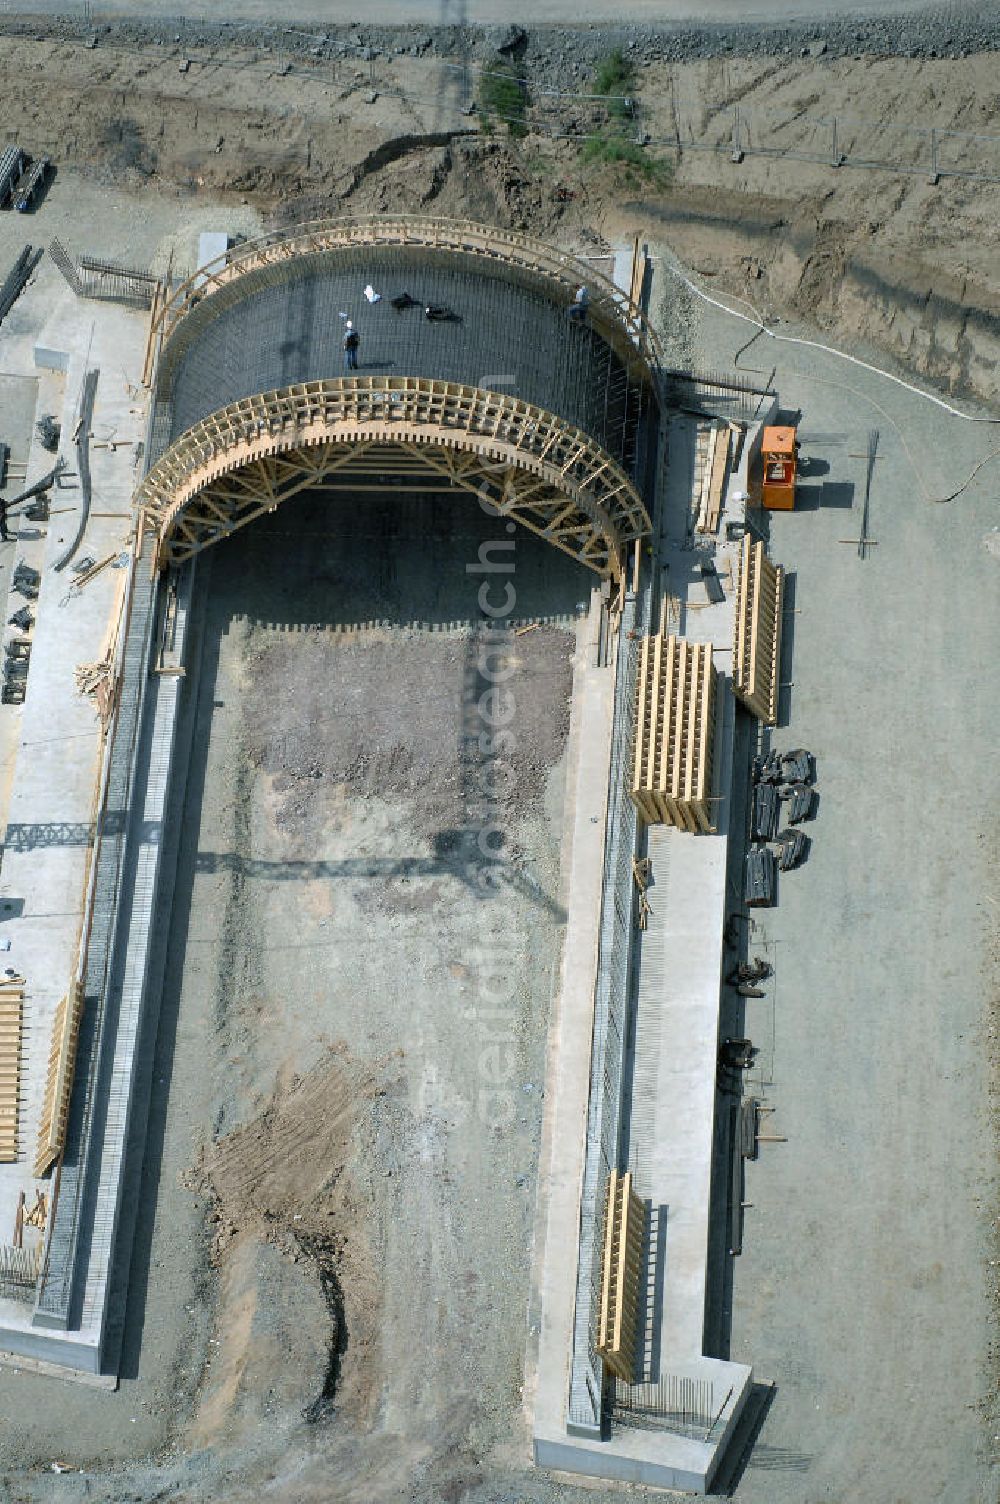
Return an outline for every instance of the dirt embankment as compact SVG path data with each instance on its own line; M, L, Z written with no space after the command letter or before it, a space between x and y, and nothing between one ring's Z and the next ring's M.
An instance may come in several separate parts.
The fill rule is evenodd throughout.
M1000 138L995 52L964 55L968 37L947 56L914 46L915 56L848 57L822 45L763 54L757 33L743 37L744 55L697 56L669 45L631 43L638 124L663 172L656 181L624 166L589 162L582 147L606 116L593 100L547 97L551 85L586 92L606 35L596 28L569 34L560 46L547 34L532 34L517 63L529 81L530 119L538 125L522 142L477 133L476 118L462 112L461 53L448 57L442 36L361 46L361 36L286 51L287 39L236 48L193 35L155 40L124 27L104 33L93 51L43 31L8 38L4 109L8 129L32 152L48 151L60 168L185 198L237 196L281 222L345 212L454 214L524 230L588 251L636 232L666 241L715 288L747 298L765 319L792 318L881 348L910 369L957 394L994 399L1000 355L1000 279L992 250L999 205ZM832 118L848 156L897 163L897 170L830 165ZM983 176L927 178L932 126L941 165ZM734 164L729 147L736 104L747 154ZM698 45L711 54L718 40L714 35Z

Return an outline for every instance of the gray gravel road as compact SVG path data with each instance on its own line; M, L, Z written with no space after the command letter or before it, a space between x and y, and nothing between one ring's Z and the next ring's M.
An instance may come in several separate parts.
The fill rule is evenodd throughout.
M461 19L474 24L571 24L599 22L664 24L689 20L727 22L735 20L733 0L635 0L616 5L609 0L538 0L530 7L489 0L372 0L364 6L364 23L396 25L455 24ZM738 8L740 24L830 20L831 16L910 15L928 10L922 0L867 0L863 5L825 0L770 0ZM91 7L96 19L141 16L145 21L187 15L194 19L209 15L213 21L246 21L274 24L276 18L273 0L227 0L210 8L201 0L187 6L174 0L138 4L136 0L99 0ZM292 0L281 19L284 25L299 20L335 25L361 23L355 0ZM0 11L5 14L71 15L86 8L69 0L11 0ZM983 5L958 3L948 7L951 13L989 14Z

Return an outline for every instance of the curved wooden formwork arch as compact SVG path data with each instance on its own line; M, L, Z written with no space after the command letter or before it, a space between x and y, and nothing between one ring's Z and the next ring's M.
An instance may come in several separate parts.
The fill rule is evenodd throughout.
M602 575L620 575L625 545L649 532L650 521L640 495L623 469L591 437L542 409L495 391L421 378L375 376L333 379L297 385L243 399L220 410L188 429L151 468L136 497L146 521L157 530L159 566L182 562L305 489L320 485L357 492L386 490L390 475L394 490L465 489Z
M247 241L205 264L171 292L162 284L153 307L146 372L150 380L159 353L188 313L223 288L229 287L254 272L281 267L300 258L365 247L404 247L476 258L513 269L526 277L548 284L569 302L578 286L586 283L590 300L588 316L620 356L642 362L653 379L662 369L661 349L654 331L639 303L591 264L524 234L472 222L410 216L378 216L315 221Z

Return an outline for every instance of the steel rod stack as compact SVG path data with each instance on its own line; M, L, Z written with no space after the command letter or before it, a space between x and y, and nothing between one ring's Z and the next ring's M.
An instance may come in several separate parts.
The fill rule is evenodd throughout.
M18 212L28 212L35 198L45 182L51 163L48 157L43 156L33 161L23 174L14 191L13 206Z
M0 155L0 207L5 207L12 198L15 188L23 173L26 159L23 151L18 145L8 145Z
M0 322L5 317L24 288L39 262L44 252L40 247L34 250L29 243L23 249L0 289Z

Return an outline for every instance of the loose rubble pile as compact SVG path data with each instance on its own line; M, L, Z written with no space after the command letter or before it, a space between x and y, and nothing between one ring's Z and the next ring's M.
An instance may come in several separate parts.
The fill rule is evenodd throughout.
M228 46L329 59L355 58L364 61L403 55L460 55L478 63L499 54L524 63L526 71L542 66L550 81L569 88L581 73L590 73L612 48L619 48L636 63L755 56L809 57L816 59L901 55L919 59L958 58L1000 49L1000 14L984 7L981 13L932 8L904 18L851 16L779 25L753 24L685 24L557 26L542 25L528 29L519 25L472 26L278 25L126 18L113 24L88 21L86 16L20 17L5 20L5 29L14 34L55 36L96 48L113 38L127 44L190 48Z

